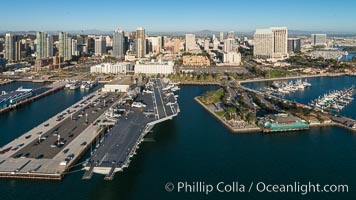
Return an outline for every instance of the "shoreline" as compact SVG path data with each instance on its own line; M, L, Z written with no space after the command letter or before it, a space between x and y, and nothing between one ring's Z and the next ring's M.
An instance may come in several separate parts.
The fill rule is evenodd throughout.
M247 128L239 129L231 127L231 125L227 123L214 112L211 110L203 103L197 98L199 97L195 97L194 100L199 104L214 117L227 128L234 133L253 133L262 132L261 128L258 127L254 128Z
M15 81L12 80L8 80L0 82L0 86L9 84Z
M197 85L201 86L201 85L205 86L203 85L208 86L210 85L215 86L220 86L222 85L218 82L198 82L190 81L188 82L179 82L179 85Z
M346 73L334 73L332 74L326 74L308 75L297 76L285 77L274 78L260 79L255 79L245 80L237 81L239 84L244 83L258 82L269 81L280 80L297 79L306 78L323 77L335 77L347 75Z

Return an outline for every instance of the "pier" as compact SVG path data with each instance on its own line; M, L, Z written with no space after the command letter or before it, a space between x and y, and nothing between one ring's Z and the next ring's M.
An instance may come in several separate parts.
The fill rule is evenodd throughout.
M82 179L90 179L93 173L105 174L105 180L112 180L116 172L120 171L129 166L130 160L138 148L144 137L156 124L173 118L178 115L179 111L176 95L167 87L168 83L164 83L159 79L152 79L145 87L144 91L139 92L133 103L129 99L129 93L106 93L98 91L88 95L78 102L59 113L2 147L0 151L0 178L40 179L55 180L60 180L76 166L83 166L86 171ZM84 163L76 163L94 144L97 148L92 153L90 159ZM124 115L117 115L112 112L125 109ZM141 89L137 86L136 91Z
M56 82L52 83L52 84L37 88L32 91L34 93L38 93L30 97L25 99L14 104L8 106L4 108L0 109L0 114L2 114L17 108L18 107L25 105L31 102L48 95L64 88L64 87L67 82L63 81L64 82Z
M0 86L12 83L14 81L12 80L6 80L4 81L0 81Z
M0 178L17 178L40 179L60 180L66 174L88 149L90 144L105 131L105 127L99 125L94 121L101 120L105 120L104 112L112 106L120 97L120 95L95 92L95 94L91 94L85 97L80 101L61 112L11 142L3 147L0 152Z

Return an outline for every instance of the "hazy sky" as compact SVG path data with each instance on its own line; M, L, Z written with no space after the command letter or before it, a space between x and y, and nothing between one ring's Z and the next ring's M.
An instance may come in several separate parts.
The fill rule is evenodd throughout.
M47 31L62 30L66 31L95 29L107 31L119 28L130 31L142 26L148 31L196 31L201 30L230 31L252 31L258 28L274 26L286 26L292 30L325 31L350 32L356 32L356 0L270 0L175 0L104 0L100 1L80 0L5 0L1 1L0 26L0 31L39 30Z

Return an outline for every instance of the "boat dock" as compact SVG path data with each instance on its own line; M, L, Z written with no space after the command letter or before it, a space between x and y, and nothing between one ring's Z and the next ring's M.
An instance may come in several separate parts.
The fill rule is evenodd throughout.
M324 116L325 116L331 120L331 122L329 123L323 124L327 126L333 125L348 129L349 130L356 131L356 120L343 116L325 111L319 107L315 106L316 107L312 107L308 105L299 104L306 108L318 110L316 111L322 111L323 114L324 112ZM341 92L342 94L341 96L335 97L337 101L339 101L346 97L346 100L350 101L349 102L345 102L345 106L354 99L353 97L354 91L353 93L354 87L354 86L351 87L341 91L338 91L339 93ZM261 95L265 95L269 97L280 101L287 102L291 104L295 103L297 103L292 101L288 100L269 94L268 93L255 90L245 87L241 85L243 89L251 91ZM313 127L317 127L322 126L324 125L318 125L314 126L310 126Z
M167 84L163 83L161 79L150 79L150 83L146 84L145 92L141 93L134 99L134 103L130 106L122 102L118 104L126 111L118 119L117 123L109 130L104 140L99 144L97 149L92 154L92 155L84 165L87 171L83 174L83 179L90 179L94 173L97 173L105 175L104 180L112 180L116 172L122 171L129 166L131 159L136 153L136 152L145 135L157 124L164 121L169 120L178 115L179 111L179 108L176 97L172 91L176 91L172 88L168 89ZM140 102L146 106L140 107L135 107L135 102Z
M13 82L13 80L7 80L3 81L0 81L0 86L8 84Z
M113 93L111 94L96 92L85 97L80 101L54 116L11 142L3 147L0 152L0 178L16 178L43 179L60 180L67 173L86 151L90 146L90 144L94 141L104 132L106 127L98 125L96 121L105 119L104 112L112 106L121 96Z
M49 85L48 85L34 89L32 92L34 95L30 97L16 103L0 109L0 114L5 113L14 109L18 107L29 103L43 97L62 89L63 89L66 83L65 81L61 82L55 82Z

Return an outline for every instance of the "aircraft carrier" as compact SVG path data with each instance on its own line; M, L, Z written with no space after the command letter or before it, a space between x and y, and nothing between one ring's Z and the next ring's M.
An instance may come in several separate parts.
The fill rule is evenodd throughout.
M104 180L112 180L116 172L118 172L129 166L132 157L135 155L138 148L144 137L155 125L164 121L169 120L178 115L180 111L177 99L178 96L173 93L180 89L174 84L162 81L162 79L150 79L140 90L139 92L132 94L127 94L108 114L114 122L101 143L97 144L97 148L93 151L91 156L84 165L86 171L83 176L83 179L90 179L94 173L105 174Z

